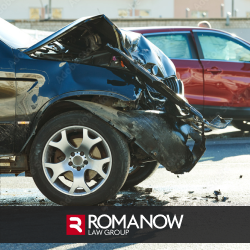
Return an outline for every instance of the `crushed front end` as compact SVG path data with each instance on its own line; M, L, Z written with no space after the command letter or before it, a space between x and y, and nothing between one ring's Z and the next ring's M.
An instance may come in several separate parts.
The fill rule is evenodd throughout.
M179 174L190 171L200 159L206 149L204 132L224 128L230 123L231 119L224 120L217 116L211 123L205 120L201 114L187 102L184 96L184 86L180 79L177 79L175 67L169 58L153 44L140 34L118 29L105 15L78 20L23 52L36 59L58 61L96 66L96 75L100 67L115 68L117 75L125 77L128 72L133 74L135 83L130 82L126 85L134 85L136 90L133 94L137 97L133 100L119 100L110 98L102 100L97 96L87 101L80 98L66 100L78 105L94 114L107 122L125 135L129 140L129 145L131 150L132 162L138 165L151 161L157 161L172 173ZM186 144L189 138L194 139L194 145L191 151ZM107 79L107 84L115 84L116 80Z
M202 156L206 150L205 143L205 137L204 132L209 132L214 129L221 129L226 128L232 119L223 119L218 116L210 122L203 118L202 114L189 104L183 94L178 94L174 92L173 88L166 83L172 76L161 79L147 70L143 66L121 51L108 45L110 50L112 50L121 56L125 64L129 68L138 76L138 80L145 83L145 88L148 94L144 104L149 104L157 111L143 111L140 115L140 111L137 111L139 121L136 120L127 122L129 128L131 122L137 129L133 128L134 131L140 128L140 135L133 135L138 145L160 163L169 171L176 174L181 174L185 172L189 172L196 164ZM194 145L191 152L186 143L189 138L194 140ZM151 96L155 93L152 89L161 95L161 99ZM182 83L177 78L175 82ZM117 117L122 116L118 114Z

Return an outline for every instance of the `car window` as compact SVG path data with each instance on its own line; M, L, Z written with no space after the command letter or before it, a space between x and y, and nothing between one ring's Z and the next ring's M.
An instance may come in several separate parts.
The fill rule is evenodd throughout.
M161 35L153 35L147 36L145 37L149 40L164 52L169 58L182 59L192 59L192 56L188 40L187 34L165 34Z
M204 59L216 60L231 61L250 61L250 50L247 46L236 40L227 36L213 33L211 34L205 32L203 33L198 33L198 37L204 57Z

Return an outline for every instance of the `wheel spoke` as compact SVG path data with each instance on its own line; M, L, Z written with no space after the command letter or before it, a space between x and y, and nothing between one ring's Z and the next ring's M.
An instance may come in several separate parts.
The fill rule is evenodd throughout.
M56 132L51 138L46 145L46 147L43 152L43 168L50 183L61 192L70 196L75 196L88 195L100 188L109 177L110 173L112 158L111 151L108 144L97 131L87 127L76 125L78 126L70 126ZM65 157L61 162L57 163L63 153ZM86 171L90 171L85 176ZM95 179L96 174L99 178ZM64 176L66 178L61 178L60 176ZM104 164L105 166L105 170L103 170ZM101 143L100 148L98 143ZM54 147L53 151L51 147Z
M62 162L58 163L45 163L45 167L48 168L52 169L53 171L53 175L51 179L51 182L54 183L59 176L64 173L70 171L70 167L66 164Z
M58 142L54 142L52 141L48 144L51 146L55 147L59 149L66 155L70 153L70 151L77 149L75 148L68 142L67 135L65 130L64 129L61 133L61 140Z
M78 172L74 173L73 182L73 183L69 191L70 194L73 194L78 187L82 188L84 189L86 193L90 193L91 191L87 185L84 179L84 172L82 171L80 172Z
M89 153L90 149L96 144L102 141L102 138L100 137L94 138L96 139L91 139L88 135L88 131L87 129L83 129L83 139L81 144L78 149L80 151L84 151L86 154Z
M89 160L89 164L88 169L90 169L96 171L101 177L105 179L107 175L104 173L103 168L102 170L104 164L110 162L110 157L105 158L100 160L92 159Z

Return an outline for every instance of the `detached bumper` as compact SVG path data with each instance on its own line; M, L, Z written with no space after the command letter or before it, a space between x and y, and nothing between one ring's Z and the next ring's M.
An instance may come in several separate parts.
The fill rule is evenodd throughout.
M185 172L189 172L197 163L205 151L205 139L204 132L198 131L192 127L192 124L188 124L181 120L169 119L164 112L147 110L149 111L140 110L126 111L126 112L117 110L111 107L104 106L100 104L85 101L71 100L71 101L96 115L107 122L132 140L150 156L164 166L169 171L176 174L180 174ZM192 152L186 144L189 137L191 137L195 143ZM217 126L221 125L217 119Z

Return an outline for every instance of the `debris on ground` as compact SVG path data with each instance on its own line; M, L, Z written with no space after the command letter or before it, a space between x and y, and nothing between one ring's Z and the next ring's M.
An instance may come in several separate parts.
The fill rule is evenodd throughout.
M214 193L216 196L221 195L221 191L220 190L218 191L214 191Z
M223 196L222 200L220 201L224 202L230 198L226 197ZM228 202L229 202L229 201L228 200Z
M145 188L144 192L145 190L145 193L151 193L152 192L152 188Z
M168 194L172 192L170 191L165 191L164 194Z
M147 201L137 201L139 202L135 202L135 206L148 206L148 205Z
M137 206L169 206L178 204L179 205L211 205L215 203L214 205L231 205L228 203L232 203L226 195L220 189L212 190L209 192L204 190L201 192L205 195L201 195L198 190L191 188L188 192L188 189L180 194L179 190L171 190L170 188L162 189L163 188L140 187L135 187L124 190L121 190L118 194L110 199L103 202L97 205L101 210L105 211L113 206L117 207L124 206L132 207ZM30 204L35 203L40 206L51 205L48 200L43 197L35 196L30 200ZM9 203L9 205L15 206L19 204L19 201L13 197ZM1 201L5 206L8 202L4 197Z
M181 197L172 196L174 197L168 197L171 199L175 200Z
M242 178L243 176L241 174L239 178Z
M163 206L170 205L177 202L181 202L184 205L195 200L203 202L208 202L210 199L212 203L223 202L228 202L229 197L224 196L220 190L216 190L211 194L207 193L204 197L195 197L198 195L194 195L195 191L187 191L189 195L188 197L184 197L177 195L173 195L169 196L168 194L174 191L164 191L151 188L145 188L136 186L128 189L120 191L117 196L99 205L100 206Z
M224 196L222 195L218 195L217 198L218 201L222 201L222 200Z

